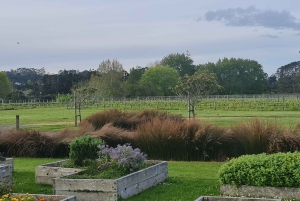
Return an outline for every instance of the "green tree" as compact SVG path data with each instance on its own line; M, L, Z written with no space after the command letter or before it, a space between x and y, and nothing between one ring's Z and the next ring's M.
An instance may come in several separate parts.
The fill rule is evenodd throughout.
M198 72L202 72L206 71L208 72L215 73L217 77L218 83L223 87L220 93L223 94L260 94L264 92L267 88L268 84L268 78L266 72L265 74L262 67L257 61L246 59L237 59L233 58L229 59L225 58L215 63L209 63L202 65L198 65Z
M163 66L168 66L174 69L179 73L181 77L185 75L193 75L195 72L195 66L193 65L193 61L188 51L187 52L186 54L182 53L183 54L176 53L172 53L163 58L160 63Z
M278 81L276 82L277 92L282 93L299 93L300 91L300 73L299 64L300 62L299 61L297 62L293 62L289 64L279 67L276 72L276 77Z
M156 66L146 70L144 74L143 74L141 78L139 88L140 86L139 95L148 96L169 96L174 95L173 91L171 89L175 86L177 81L179 77L179 75L177 71L167 66Z
M92 75L90 80L90 84L96 88L97 88L97 92L100 96L108 98L119 97L120 97L124 96L124 92L122 86L124 82L124 75L127 71L124 71L122 64L117 60L110 61L109 58L108 60L102 61L97 70L97 74L96 75Z
M173 89L176 94L185 98L188 104L188 116L190 119L190 113L192 113L194 118L195 116L195 106L196 106L202 101L203 97L207 95L212 94L221 88L222 87L218 84L217 79L215 74L211 73L201 72L203 73L195 73L194 75L190 76L186 75L182 77L179 79L177 84Z
M146 70L148 68L143 68L139 66L135 67L137 68L131 68L130 71L129 75L126 80L125 82L124 89L127 97L136 97L138 93L139 89L139 84L142 76Z
M90 101L94 99L94 95L97 90L97 89L91 86L89 82L85 81L81 82L80 82L72 86L71 90L73 95L74 107L74 114L75 126L77 126L77 117L79 117L81 123L81 110L83 107L84 103L88 103Z
M12 85L7 76L6 77L6 73L2 71L0 71L0 99L6 100L8 94L12 93Z

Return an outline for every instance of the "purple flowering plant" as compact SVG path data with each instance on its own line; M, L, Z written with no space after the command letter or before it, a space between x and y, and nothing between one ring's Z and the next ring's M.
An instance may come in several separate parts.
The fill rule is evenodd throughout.
M110 147L107 145L100 145L97 147L101 150L98 153L101 161L105 163L115 164L116 167L120 169L126 173L130 173L136 171L145 167L145 161L147 156L138 148L133 149L133 148L130 144L126 144L124 145L118 145L118 146L114 148Z

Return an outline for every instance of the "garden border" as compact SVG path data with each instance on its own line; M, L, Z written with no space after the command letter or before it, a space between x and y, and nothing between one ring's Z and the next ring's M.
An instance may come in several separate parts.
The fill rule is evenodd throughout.
M300 188L282 187L273 187L265 186L267 187L250 186L244 185L238 186L230 185L226 184L228 185L221 185L220 187L220 191L221 195L232 196L242 196L263 197L271 197L289 199L296 199L300 197Z

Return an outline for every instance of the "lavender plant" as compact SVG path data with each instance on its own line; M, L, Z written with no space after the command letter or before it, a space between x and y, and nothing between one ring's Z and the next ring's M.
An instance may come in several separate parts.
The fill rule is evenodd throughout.
M123 145L119 145L115 148L110 147L106 145L100 145L97 147L101 150L98 153L100 158L106 165L99 166L98 170L99 169L102 170L109 166L115 165L125 173L130 173L143 168L145 165L146 155L137 148L133 149L133 148L130 144L127 144Z

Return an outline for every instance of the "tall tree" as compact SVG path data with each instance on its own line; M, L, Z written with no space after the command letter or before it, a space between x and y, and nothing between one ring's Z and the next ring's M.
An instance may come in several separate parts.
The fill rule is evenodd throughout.
M219 84L223 87L220 93L225 94L260 94L264 92L267 88L268 84L268 78L266 72L265 74L262 67L257 61L246 59L225 58L215 63L209 63L202 65L198 66L198 72L203 72L205 71L215 73L217 77Z
M174 69L178 72L181 77L185 75L193 75L195 72L195 66L193 65L193 61L188 51L187 52L186 54L182 53L183 54L176 53L172 53L163 58L160 63L163 66L168 66Z
M108 98L118 97L122 97L124 96L124 92L122 86L124 82L126 73L123 68L122 64L117 60L110 61L109 59L101 62L97 70L97 74L92 76L90 80L91 84L97 88L97 92L100 96Z
M179 77L179 75L177 71L167 66L156 66L146 70L146 71L142 76L140 82L140 88L144 90L140 90L140 95L147 96L169 96L174 95L174 92L170 89L175 86L177 81Z
M300 61L296 62L293 62L289 64L279 67L276 72L277 83L276 84L277 88L277 92L282 93L300 93L300 71L299 66Z
M7 76L5 72L1 71L0 72L0 99L6 100L8 93L9 95L12 91L12 85Z
M126 90L126 96L129 97L136 97L138 93L140 80L141 80L142 76L147 69L147 67L145 68L143 68L139 66L135 67L137 68L132 68L131 67L130 72L127 78L124 87L125 92Z
M200 73L195 73L194 75L190 76L186 75L182 77L179 79L177 84L173 89L176 94L185 98L188 104L188 116L190 119L190 113L192 113L194 118L195 116L195 107L202 101L203 97L207 95L212 94L221 88L217 81L216 75L213 73L209 73L204 72Z

